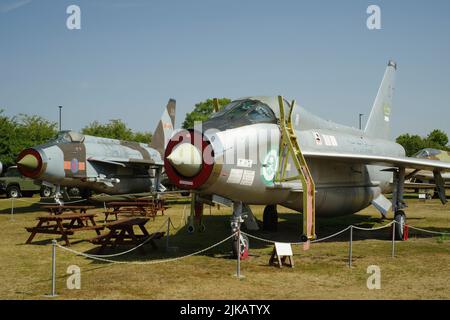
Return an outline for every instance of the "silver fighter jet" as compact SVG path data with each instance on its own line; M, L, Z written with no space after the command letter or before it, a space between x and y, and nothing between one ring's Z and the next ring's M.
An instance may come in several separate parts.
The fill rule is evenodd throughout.
M285 125L281 125L281 110L289 116L289 122L292 128L292 140L296 140L312 177L315 184L315 214L322 216L335 216L355 213L372 204L385 216L391 207L398 222L397 236L402 238L405 219L403 196L403 186L406 168L432 171L439 185L441 180L441 172L450 170L450 163L434 160L406 157L404 147L390 140L391 113L395 74L397 67L395 62L389 61L364 131L325 120L312 114L293 101L289 102L280 97L248 97L233 101L214 114L198 128L181 131L174 135L167 146L165 154L165 169L170 180L178 187L192 190L197 193L197 201L233 204L232 228L242 221L241 217L248 204L266 205L262 222L267 229L276 229L278 204L299 211L304 211L304 185L294 177L300 175L291 156L283 151L282 136ZM392 203L382 195L389 191L392 179L394 186ZM441 201L445 202L445 190L440 189ZM201 215L201 205L196 205L197 215ZM285 176L283 180L277 178L282 170Z
M48 143L23 150L17 158L17 166L22 175L41 181L50 186L56 186L58 193L60 186L74 186L84 189L111 194L122 194L159 191L163 186L159 183L163 164L162 158L165 146L169 140L173 131L175 119L176 104L175 100L170 99L153 136L151 144L132 142L91 136L72 131L65 131L59 132L56 138Z

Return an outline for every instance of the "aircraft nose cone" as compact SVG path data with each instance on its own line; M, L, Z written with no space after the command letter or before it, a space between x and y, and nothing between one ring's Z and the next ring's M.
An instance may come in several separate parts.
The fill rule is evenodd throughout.
M27 168L27 169L34 170L38 168L39 166L39 161L35 156L31 154L27 154L17 162L17 164Z
M199 150L193 145L189 143L183 143L174 149L167 158L171 165L182 175L186 177L193 177L198 174L201 169L202 165L202 156Z

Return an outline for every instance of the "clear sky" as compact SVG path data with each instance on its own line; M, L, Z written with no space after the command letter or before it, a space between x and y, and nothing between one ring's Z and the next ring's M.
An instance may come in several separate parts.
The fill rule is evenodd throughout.
M47 0L0 0L0 106L8 116L20 113L38 114L57 122L58 105L63 105L63 128L78 130L95 119L102 122L120 118L135 130L153 131L168 98L177 99L177 125L182 122L195 103L210 97L226 97L235 98L252 95L281 95L296 100L311 112L330 120L357 127L359 112L368 115L388 60L393 59L398 63L397 82L392 114L393 136L406 132L424 135L436 127L450 133L450 1L368 1L360 0L332 1L192 0L188 1L98 0L83 1ZM368 4L380 5L382 30L368 30L366 26ZM81 7L81 30L70 30L66 28L67 8L71 3Z

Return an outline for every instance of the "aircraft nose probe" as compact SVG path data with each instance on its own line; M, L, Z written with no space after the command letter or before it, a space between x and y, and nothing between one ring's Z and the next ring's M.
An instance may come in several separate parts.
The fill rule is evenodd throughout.
M35 156L31 154L27 154L21 159L16 163L20 166L26 167L28 169L33 170L37 169L39 165L39 161Z
M31 178L35 178L41 175L45 168L44 162L45 154L41 151L31 148L29 148L22 151L17 158L16 162L18 167L19 172L24 176Z
M182 143L177 147L173 150L167 158L171 165L182 175L186 177L193 177L198 174L201 169L202 165L202 156L198 148L193 145L189 143Z

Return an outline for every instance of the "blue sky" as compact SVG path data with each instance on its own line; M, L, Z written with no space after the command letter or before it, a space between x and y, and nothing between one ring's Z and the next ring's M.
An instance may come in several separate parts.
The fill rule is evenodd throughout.
M283 95L298 102L310 111L330 120L357 127L359 112L368 115L388 60L393 58L398 64L397 82L392 114L393 136L406 132L424 135L436 127L450 133L450 1L349 1L236 1L192 0L188 1L94 0L87 1L39 0L0 0L0 106L8 116L20 113L38 114L57 122L57 105L63 105L63 128L78 130L93 120L105 122L111 119L123 119L132 129L153 131L168 98L177 99L177 125L182 122L195 103L210 97L226 97L235 98L252 95ZM66 8L73 3L81 7L81 30L67 30L66 25ZM366 26L368 4L381 6L382 30L368 30Z

